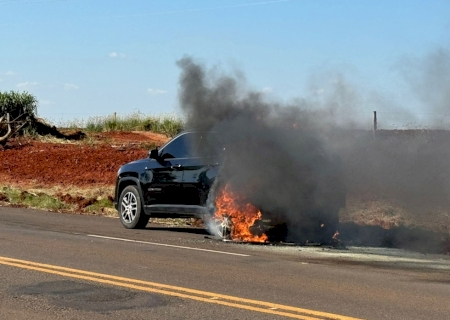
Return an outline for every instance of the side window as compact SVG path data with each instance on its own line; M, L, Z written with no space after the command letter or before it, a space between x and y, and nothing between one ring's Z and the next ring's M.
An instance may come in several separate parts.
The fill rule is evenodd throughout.
M162 149L160 155L163 159L180 158L184 158L189 157L190 154L189 149L190 151L189 143L191 139L190 138L191 133L187 133L185 134L180 136L171 142Z
M216 155L217 151L217 143L212 142L215 135L208 136L200 133L191 133L186 133L180 136L161 149L160 153L160 157L164 159L180 158L201 157L208 157Z

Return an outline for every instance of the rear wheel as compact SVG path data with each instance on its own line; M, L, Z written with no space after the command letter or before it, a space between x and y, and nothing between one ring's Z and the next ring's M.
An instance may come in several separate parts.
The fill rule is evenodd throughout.
M120 220L124 227L130 229L140 229L145 227L149 221L149 217L143 212L141 199L138 191L137 186L131 185L126 187L125 187L120 196L119 201L119 206L118 211Z

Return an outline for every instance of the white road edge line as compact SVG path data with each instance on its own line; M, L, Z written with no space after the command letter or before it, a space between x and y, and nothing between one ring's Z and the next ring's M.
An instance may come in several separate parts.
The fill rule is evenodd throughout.
M104 236L97 235L87 234L88 237L100 238L103 239L121 241L125 242L129 242L159 246L169 247L183 249L199 251L200 251L223 254L232 255L237 256L248 257L251 255L235 253L220 251L206 249L191 247L180 246L167 244L150 242L136 240L120 238Z

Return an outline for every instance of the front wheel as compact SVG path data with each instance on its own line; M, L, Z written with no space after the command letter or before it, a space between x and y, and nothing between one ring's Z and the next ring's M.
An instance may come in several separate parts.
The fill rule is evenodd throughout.
M214 234L213 235L225 240L231 240L232 224L231 216L230 218L228 215L223 215L225 216L217 217L215 216L210 219L209 228L210 233Z
M121 222L125 228L130 229L140 229L144 228L147 224L149 220L149 216L145 215L142 208L141 199L137 187L133 185L125 187L120 196L119 201L119 206L118 211Z

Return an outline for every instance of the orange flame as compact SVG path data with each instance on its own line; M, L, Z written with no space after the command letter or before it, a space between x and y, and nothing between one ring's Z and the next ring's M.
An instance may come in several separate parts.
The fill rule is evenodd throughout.
M250 230L256 221L261 219L262 214L255 206L249 203L246 203L245 199L237 195L231 191L228 183L219 193L215 201L217 209L215 215L218 219L227 216L232 220L231 235L231 239L236 240L252 242L266 242L268 238L264 233L261 236L253 235Z

